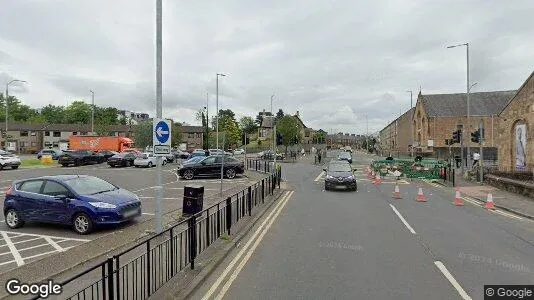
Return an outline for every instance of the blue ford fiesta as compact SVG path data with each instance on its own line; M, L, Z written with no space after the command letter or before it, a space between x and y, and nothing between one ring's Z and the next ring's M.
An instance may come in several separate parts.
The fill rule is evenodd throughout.
M95 226L117 224L129 221L136 217L141 215L141 203L138 197L131 192L120 188L106 181L96 177L83 175L56 175L22 180L14 182L5 193L4 209L5 221L8 227L13 229L23 226L25 222L31 221L72 225L73 229L80 234L86 234L92 231Z

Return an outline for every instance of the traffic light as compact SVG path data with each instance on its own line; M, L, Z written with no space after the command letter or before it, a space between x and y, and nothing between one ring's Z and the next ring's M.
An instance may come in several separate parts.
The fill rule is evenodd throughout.
M279 133L277 133L277 139L276 137L277 141L277 145L282 145L283 143L283 138L281 134Z
M471 141L475 143L479 143L480 141L480 130L478 130L472 133L471 134Z
M445 145L451 145L452 144L450 139L445 139Z
M460 143L462 134L461 135L461 130L456 130L458 131L453 132L452 141L451 139L451 144L458 143Z

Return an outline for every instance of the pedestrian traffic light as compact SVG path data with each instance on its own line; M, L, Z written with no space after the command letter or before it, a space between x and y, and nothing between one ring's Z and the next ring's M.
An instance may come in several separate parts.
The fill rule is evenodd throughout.
M480 141L480 130L478 130L472 133L471 134L471 141L475 143L479 143Z
M460 143L461 137L461 130L456 130L458 131L453 132L452 141L451 139L451 144L458 143Z
M282 145L283 143L283 136L279 133L277 133L277 145Z
M445 145L451 145L452 144L450 139L445 139Z

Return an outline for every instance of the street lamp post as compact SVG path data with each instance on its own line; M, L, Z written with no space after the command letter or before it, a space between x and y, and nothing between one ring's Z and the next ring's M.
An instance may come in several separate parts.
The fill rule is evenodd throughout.
M413 157L414 138L413 125L413 120L410 120L410 129L411 133L410 134L411 138L410 145L411 143L410 150L410 156ZM413 107L413 91L411 90L407 90L409 91L405 91L410 93L410 101L411 99L410 106L410 111Z
M6 152L7 150L7 145L8 127L8 107L9 89L9 85L10 85L16 82L26 83L26 81L22 80L15 79L10 81L6 84L5 101L5 146L4 144Z
M92 99L91 114L91 133L93 136L94 132L94 112L95 108L94 103L94 91L90 90L90 91L92 95Z
M472 86L470 85L469 66L469 43L463 43L465 44L460 44L446 47L449 49L458 47L462 46L466 46L466 53L467 75L467 85L466 83L467 91L467 131L471 133L470 114L470 90ZM466 161L467 159L468 168L471 164L470 163L470 147L468 142L466 147L467 153ZM463 140L463 136L462 134L462 138Z
M226 75L221 73L217 73L216 76L216 149L219 149L219 108L218 104L219 100L219 76L221 77L225 77Z
M209 148L209 94L207 91L206 96L206 150L210 149Z

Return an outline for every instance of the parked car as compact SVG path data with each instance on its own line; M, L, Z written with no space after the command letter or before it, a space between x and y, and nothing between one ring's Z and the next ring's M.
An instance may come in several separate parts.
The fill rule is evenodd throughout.
M175 161L175 157L174 154L170 153L172 154L165 155L166 162L169 163L173 163Z
M220 149L210 149L208 150L209 152L210 157L212 155L219 155L223 153L224 153L224 151Z
M109 158L107 162L110 167L121 167L119 166L125 167L129 167L134 165L134 161L137 157L138 156L134 153L126 153L122 152L124 153L118 153L113 156Z
M198 161L192 160L183 163L178 167L177 174L187 180L190 180L196 177L207 176L219 176L221 171L221 167L223 156L221 155L214 156L210 156ZM244 162L238 160L230 156L224 156L224 167L223 172L226 178L230 179L235 178L237 174L244 174Z
M235 149L233 152L234 155L240 155L245 153L245 150L241 148L239 149Z
M206 157L204 156L194 156L196 157L192 157L182 162L182 164L189 163L194 161L197 162L202 160Z
M100 178L84 175L59 175L27 179L14 182L5 193L5 198L3 211L5 216L5 223L9 228L14 229L21 227L27 222L38 222L55 223L71 225L78 234L89 234L96 226L125 223L141 215L141 203L138 197L131 192L116 186Z
M174 150L172 153L176 159L188 159L190 155L190 153L184 151L178 150Z
M266 150L268 151L264 151L260 157L261 159L272 160L274 159L274 151L270 150ZM276 155L276 159L279 160L283 160L285 159L285 155L281 153L277 153Z
M124 150L120 152L123 153L133 153L139 156L140 155L143 153L144 152L142 152L137 149L133 148L128 148L130 149L124 149Z
M5 168L18 169L19 165L20 167L21 162L20 158L18 156L5 151L1 150L0 155L0 170L4 169Z
M206 152L204 150L196 151L197 150L193 151L190 155L189 158L198 157L206 157Z
M134 162L134 166L137 167L149 167L147 168L153 167L157 165L157 156L153 155L155 154L151 152L145 152L135 158ZM164 156L162 160L162 165L166 165L166 159Z
M105 150L101 150L103 151L98 151L98 153L102 154L104 157L106 161L113 156L119 153L115 151Z
M354 171L356 171L348 162L344 161L331 161L328 165L324 170L326 172L325 177L325 190L327 191L333 189L340 188L347 189L355 191L357 190L357 183L356 179L354 175Z
M41 159L43 155L51 155L53 160L57 160L62 153L64 152L58 149L42 149L37 155L37 159Z
M66 152L59 156L58 163L65 167L71 165L78 166L90 164L99 164L105 162L105 158L102 154L91 151L83 150L74 150L76 151Z

